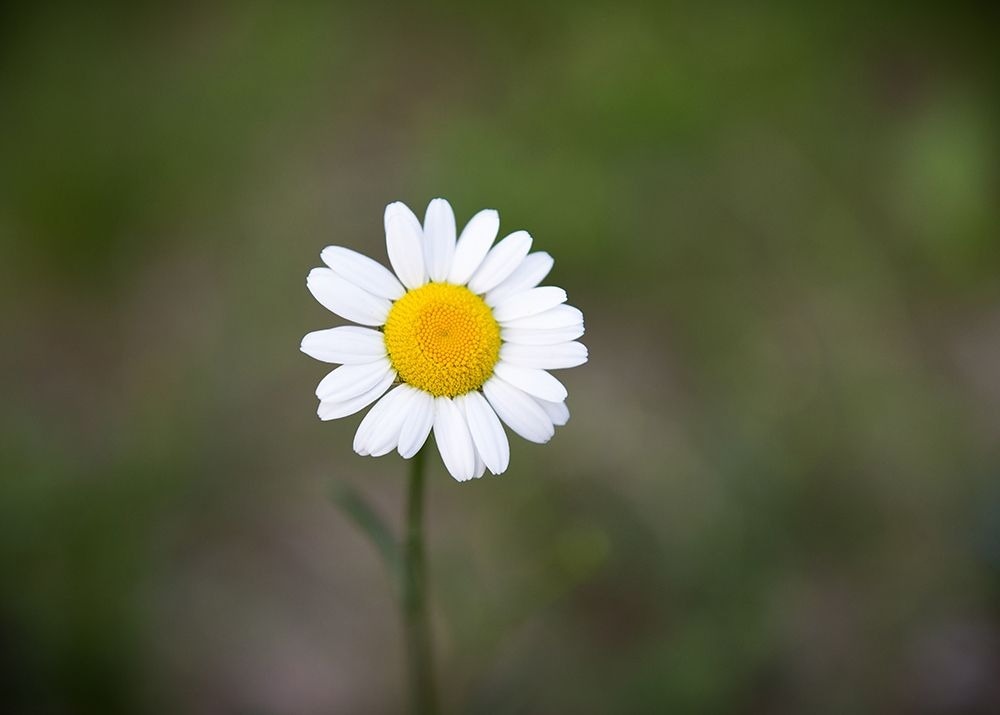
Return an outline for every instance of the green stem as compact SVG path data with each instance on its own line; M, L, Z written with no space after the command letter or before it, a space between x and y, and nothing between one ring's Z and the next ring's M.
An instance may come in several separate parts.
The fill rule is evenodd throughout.
M432 640L428 616L426 566L423 532L424 450L422 448L412 459L408 495L406 522L406 533L403 557L402 604L410 685L410 698L411 712L415 715L431 715L437 711L433 672Z

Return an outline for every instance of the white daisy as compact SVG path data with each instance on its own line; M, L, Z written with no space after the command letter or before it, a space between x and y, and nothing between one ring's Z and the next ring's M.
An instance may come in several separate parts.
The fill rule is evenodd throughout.
M556 287L537 287L553 267L553 258L545 252L529 253L533 239L526 231L516 231L493 245L500 225L496 210L483 210L473 216L456 241L456 222L450 203L440 198L429 203L423 223L400 201L387 205L384 218L388 256L395 275L373 259L341 246L329 246L320 255L327 267L311 270L306 287L325 308L361 326L346 326L311 332L302 339L301 350L317 360L340 364L317 385L318 416L326 421L351 415L376 402L360 424L352 446L361 455L382 456L394 450L408 460L422 447L432 429L446 469L459 481L505 472L509 462L509 442L500 421L528 441L545 444L569 417L566 387L547 370L573 367L587 362L587 347L576 341L584 332L582 312L565 304L566 292Z

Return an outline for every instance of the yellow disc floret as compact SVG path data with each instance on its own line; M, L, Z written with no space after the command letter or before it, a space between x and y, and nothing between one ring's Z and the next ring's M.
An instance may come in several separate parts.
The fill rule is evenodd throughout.
M457 396L477 389L489 378L498 359L501 342L499 326L484 301L465 287L443 283L430 283L407 293L392 305L384 328L385 342L391 363L404 382L437 396Z

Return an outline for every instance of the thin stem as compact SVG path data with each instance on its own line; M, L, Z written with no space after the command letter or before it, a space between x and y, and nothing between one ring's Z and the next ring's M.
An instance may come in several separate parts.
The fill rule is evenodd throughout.
M410 685L410 698L411 712L415 715L433 715L437 710L433 671L432 640L428 617L426 580L426 563L423 536L424 449L421 449L412 459L408 495L406 522L406 533L403 557L402 604Z

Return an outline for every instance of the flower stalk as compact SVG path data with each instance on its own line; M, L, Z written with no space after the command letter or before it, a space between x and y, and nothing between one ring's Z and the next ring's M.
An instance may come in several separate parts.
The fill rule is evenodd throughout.
M434 680L432 637L428 615L426 563L423 529L423 506L425 450L421 448L411 460L411 464L406 511L406 530L404 542L401 585L402 589L401 600L405 633L410 695L410 710L415 715L432 715L437 712L437 698Z

